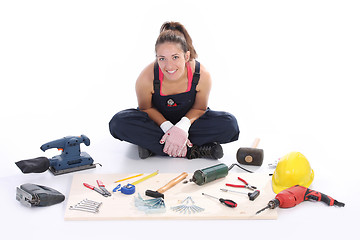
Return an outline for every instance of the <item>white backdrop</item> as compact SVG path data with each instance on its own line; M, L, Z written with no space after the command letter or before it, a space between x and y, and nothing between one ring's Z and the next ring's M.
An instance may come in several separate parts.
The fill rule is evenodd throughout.
M145 238L160 236L172 238L197 237L240 237L261 236L270 239L283 233L295 239L307 236L327 236L340 237L345 233L355 232L352 218L358 214L359 182L358 137L360 133L358 107L360 100L358 92L360 57L360 4L356 1L187 1L78 1L0 1L0 101L1 105L0 144L0 170L2 225L10 223L11 228L2 229L5 234L35 239L34 231L56 239L78 236L85 239L95 239L107 236ZM26 209L15 202L15 188L23 183L30 182L50 186L68 195L72 175L55 177L48 173L23 175L15 165L15 161L41 156L53 157L58 151L52 149L43 154L39 148L43 143L70 135L86 134L92 141L89 147L81 147L104 167L94 171L100 173L153 171L154 167L164 172L186 171L190 172L215 163L208 160L196 160L153 158L148 161L138 160L135 146L112 139L108 131L108 122L116 112L126 108L136 107L135 81L142 69L155 58L154 46L161 24L166 21L178 21L185 25L192 38L201 63L205 65L212 75L213 85L209 105L212 109L229 111L237 117L241 132L239 141L224 146L225 156L219 161L230 164L235 161L236 150L241 146L249 146L255 137L261 137L260 147L265 151L265 163L258 171L270 172L266 165L289 151L300 151L308 158L315 172L313 188L346 203L345 209L329 208L319 203L305 203L291 210L279 210L279 219L275 221L161 221L63 222L64 204L42 209ZM297 234L299 223L305 231L301 236Z

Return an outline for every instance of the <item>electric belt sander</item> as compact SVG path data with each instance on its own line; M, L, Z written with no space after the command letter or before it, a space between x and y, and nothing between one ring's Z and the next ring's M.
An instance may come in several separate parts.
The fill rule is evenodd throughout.
M69 136L56 140L44 144L39 148L44 152L49 149L53 148L57 148L62 151L62 153L49 159L45 157L40 157L32 159L22 160L15 163L20 169L24 173L40 173L44 172L49 169L54 175L58 175L92 168L96 167L90 155L85 152L80 152L80 144L83 143L87 146L91 145L90 144L90 139L84 135L79 136Z

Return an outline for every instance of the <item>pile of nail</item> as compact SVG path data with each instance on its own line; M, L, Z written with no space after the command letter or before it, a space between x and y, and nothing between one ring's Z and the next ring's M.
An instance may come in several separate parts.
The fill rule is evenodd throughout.
M74 205L69 207L70 210L75 210L88 212L93 213L98 213L99 211L99 209L102 204L102 202L98 202L87 199L85 199L80 202Z
M162 198L158 198L148 199L146 200L142 198L140 194L138 194L138 197L135 197L135 205L138 209L146 212L147 213L155 213L164 212L166 209L164 200Z
M204 208L202 208L198 206L195 205L195 203L191 197L189 196L181 202L183 204L173 207L171 207L172 210L179 213L188 214L192 214L198 213L204 211Z

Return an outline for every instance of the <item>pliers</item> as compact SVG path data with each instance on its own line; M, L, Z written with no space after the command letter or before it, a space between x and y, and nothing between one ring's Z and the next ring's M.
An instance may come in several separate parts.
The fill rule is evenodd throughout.
M245 188L255 191L253 190L258 189L254 186L252 186L248 184L245 180L239 177L238 176L238 180L242 181L244 184L245 185L240 185L230 184L226 183L226 186L232 187Z
M84 186L88 188L97 192L105 197L107 197L111 196L111 194L105 187L105 186L102 181L98 180L97 181L98 185L100 189L97 188L89 184L85 183L83 183Z

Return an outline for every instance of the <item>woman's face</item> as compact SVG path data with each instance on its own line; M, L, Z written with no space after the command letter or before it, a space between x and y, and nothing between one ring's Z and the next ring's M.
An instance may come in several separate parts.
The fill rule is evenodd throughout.
M181 47L180 44L176 43L169 42L165 42L157 46L156 56L158 64L164 75L168 80L177 80L184 76L185 72L185 63L189 61L190 55L189 51L185 53L184 52Z

